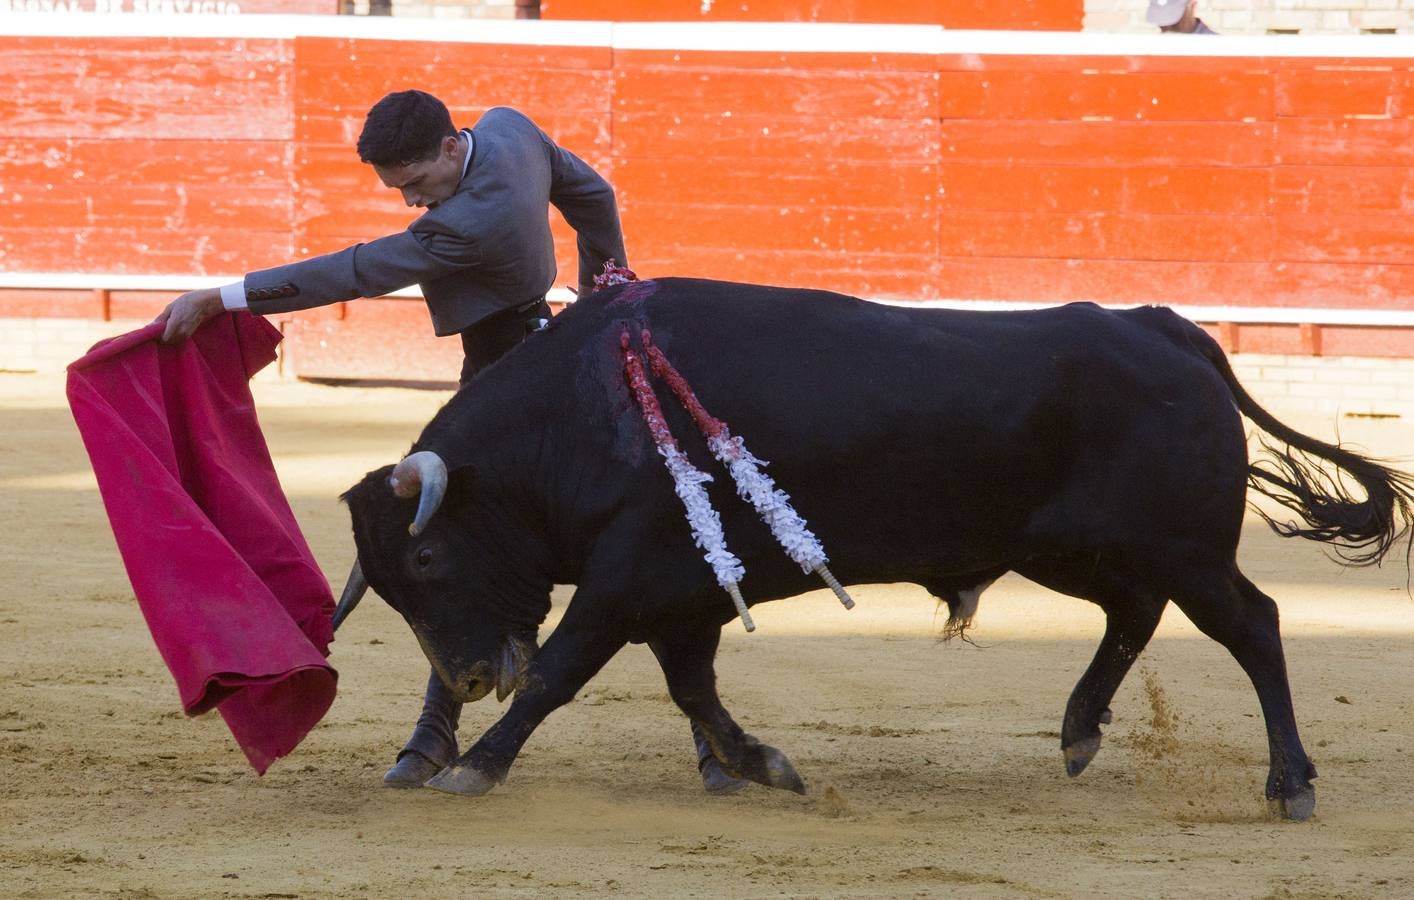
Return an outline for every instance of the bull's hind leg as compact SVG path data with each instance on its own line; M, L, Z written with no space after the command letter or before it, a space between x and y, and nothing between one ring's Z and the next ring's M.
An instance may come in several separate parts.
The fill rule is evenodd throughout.
M805 794L805 785L786 756L774 747L764 744L740 728L721 704L715 685L714 659L720 638L720 627L713 623L698 626L678 625L670 635L655 637L648 642L662 668L671 697L706 740L713 754L728 774L772 787Z
M1077 683L1067 703L1062 729L1062 750L1068 775L1077 776L1086 768L1101 747L1101 725L1111 722L1110 702L1134 662L1152 637L1167 601L1124 570L1094 553L1033 558L1015 568L1019 574L1053 590L1088 600L1101 607L1106 613L1106 630L1092 662Z
M1286 819L1307 820L1314 812L1315 796L1311 781L1317 774L1299 739L1280 637L1277 604L1232 567L1229 574L1218 575L1175 596L1174 600L1200 630L1226 647L1248 675L1256 689L1266 723L1270 753L1270 765L1266 791L1268 802Z
M1106 630L1092 662L1077 683L1068 701L1062 727L1062 746L1067 774L1073 777L1083 772L1101 747L1100 724L1109 724L1111 717L1109 704L1132 665L1152 637L1161 616L1166 601L1136 591L1128 594L1109 593L1088 597L1102 607L1106 614Z

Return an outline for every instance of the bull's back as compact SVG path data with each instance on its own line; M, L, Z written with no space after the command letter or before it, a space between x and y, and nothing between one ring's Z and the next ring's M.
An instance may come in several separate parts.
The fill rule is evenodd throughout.
M1201 355L1184 344L1181 321L1158 310L1107 311L1089 304L1007 313L909 309L865 302L833 293L681 279L627 285L578 302L561 316L551 341L530 340L515 356L528 373L551 369L567 352L575 357L573 416L578 424L574 465L612 479L603 496L634 494L659 481L661 464L624 383L619 341L624 333L638 349L645 329L705 406L762 459L836 559L856 571L878 564L877 576L903 581L899 571L988 565L988 553L1014 552L1019 534L1044 542L1108 527L1185 499L1184 465L1201 465L1214 428L1241 443L1225 388ZM713 493L737 553L775 560L779 553L720 476ZM657 392L673 431L697 466L723 476L691 421L662 384ZM664 522L682 518L675 497L652 492ZM970 558L948 558L952 548Z
M723 418L766 423L806 445L832 433L963 437L981 430L995 437L1057 427L1055 416L1063 412L1075 426L1095 427L1114 421L1114 411L1182 403L1194 391L1218 391L1222 384L1203 356L1185 344L1184 329L1198 329L1164 309L1109 311L1088 303L1013 313L915 309L867 302L833 293L681 279L663 279L644 299L638 319L706 401L713 401ZM790 409L789 421L780 421L783 409ZM933 450L945 454L950 440Z

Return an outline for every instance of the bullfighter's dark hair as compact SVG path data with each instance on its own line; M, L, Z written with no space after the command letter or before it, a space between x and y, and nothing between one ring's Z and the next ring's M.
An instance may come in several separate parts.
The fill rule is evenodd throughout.
M408 90L387 94L369 110L356 148L362 162L380 166L397 167L436 158L443 138L457 134L450 115L444 103L432 95L419 90Z

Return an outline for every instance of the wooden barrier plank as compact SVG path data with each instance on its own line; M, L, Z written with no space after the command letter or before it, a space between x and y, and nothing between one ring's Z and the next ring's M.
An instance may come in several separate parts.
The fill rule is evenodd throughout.
M621 206L658 200L685 204L813 206L906 210L935 206L938 168L930 164L910 164L887 161L856 161L829 159L807 166L765 161L677 156L670 158L617 157L613 162L614 184Z
M1272 165L1272 123L1258 122L1073 122L962 120L944 119L941 124L942 159L949 164L954 161L989 162L1004 160L1016 163L1120 165L1128 164L1247 167Z
M1275 161L1281 164L1315 166L1319 165L1414 166L1414 118L1387 119L1281 118L1277 121L1274 145Z
M1234 343L1236 344L1236 352L1273 355L1308 355L1308 350L1300 327L1295 325L1272 325L1243 323L1235 327Z
M1273 266L1265 284L1266 290L1252 295L1251 305L1279 307L1367 308L1391 311L1414 310L1414 266L1376 262L1343 263L1335 262L1316 262L1290 259Z
M810 165L828 160L936 163L939 150L936 119L922 117L910 119L857 118L844 120L772 116L733 117L728 121L712 115L679 115L669 112L615 115L615 151L620 156L644 158L671 158L685 155L719 159L787 160Z
M116 38L0 37L0 80L7 88L0 96L0 135L8 138L179 139L288 140L293 129L290 105L293 83L289 43L266 39L194 40L155 37Z
M214 232L233 230L278 232L288 230L291 205L291 174L289 168L289 144L284 141L212 141L197 139L179 140L74 141L72 145L71 170L75 183L85 185L93 203L93 224L116 221L126 214L138 221L184 233L173 238L197 241Z
M104 319L104 310L93 291L79 290L42 289L12 290L0 289L0 319L11 318L73 318Z
M291 367L305 378L376 379L454 384L459 375L463 354L459 338L435 338L424 303L419 299L362 299L344 305L344 320L328 314L301 313L284 325L284 351Z
M175 292L121 290L107 291L76 289L0 289L0 318L76 318L94 320L130 319L151 320L175 298Z
M1260 262L1219 263L1166 260L1034 258L992 259L944 256L939 263L938 292L943 297L1006 300L1022 302L1056 302L1089 301L1117 304L1178 303L1209 305L1251 305L1253 298L1266 295L1270 281L1270 265Z
M512 78L493 69L463 70L456 86L440 85L413 72L401 79L361 85L358 91L302 93L295 110L299 119L297 141L354 148L368 110L390 92L414 88L430 92L446 103L457 127L471 127L490 106L510 106L523 112L560 143L579 148L602 147L606 153L611 135L607 126L611 76L607 73L526 73Z
M182 273L197 275L222 275L246 272L251 260L283 262L290 256L288 231L268 232L237 230L205 234L194 232L175 242L163 232L149 227L100 226L81 232L58 231L42 224L32 227L8 227L0 230L0 256L9 271L32 272L95 272L119 274Z
M1268 259L1272 249L1272 224L1266 217L1252 216L1244 217L1189 215L1127 215L1119 213L1055 214L1037 211L1023 217L1010 213L953 211L940 218L938 245L943 256L1042 257L1095 259L1181 260L1227 262Z
M998 211L1028 214L1035 212L1112 212L1254 216L1268 212L1271 170L1178 166L1099 166L950 162L939 168L940 206L944 216L954 210Z
M1414 66L1404 70L1401 77L1397 79L1393 89L1393 98L1391 102L1392 114L1402 118L1414 117Z
M177 296L176 292L146 291L123 291L113 293L110 300L110 314L113 319L130 319L153 320Z
M1382 64L1373 60L1363 60L1347 65L1337 65L1324 61L1318 67L1283 67L1276 76L1276 113L1284 117L1343 118L1353 116L1398 116L1412 114L1414 110L1402 110L1403 98L1402 84L1408 80L1408 62Z
M1353 356L1414 359L1414 330L1404 329L1334 326L1322 326L1321 331L1322 354L1329 357Z
M1272 172L1271 211L1277 215L1383 214L1390 215L1408 215L1414 212L1414 166L1278 166Z
M1053 121L1107 119L1119 121L1214 121L1269 120L1275 115L1273 76L1260 72L1219 70L1202 75L1202 90L1194 90L1195 76L1192 72L1115 71L1110 69L1055 71L1016 71L1006 68L1006 61L988 61L985 73L940 71L939 93L943 118L972 118L993 121L1026 120Z
M931 226L932 213L924 208L902 217L893 210L810 208L772 206L683 206L671 202L637 203L623 212L624 233L636 235L634 245L655 248L749 248L753 251L824 251L932 255L938 243Z
M1274 234L1277 257L1281 259L1310 262L1351 262L1405 264L1414 263L1414 240L1410 240L1409 215L1327 214L1318 216L1302 214L1274 216Z
M863 297L884 297L910 299L924 299L937 296L934 283L937 262L934 257L892 255L887 253L785 252L741 248L695 248L689 249L659 248L649 253L629 247L633 269L643 277L694 277L785 286L827 289Z
M300 36L293 39L300 68L308 72L327 71L345 74L356 69L363 77L356 79L340 78L346 82L365 80L384 84L395 83L410 72L420 72L435 80L437 88L455 87L464 69L497 68L512 76L518 71L529 72L549 70L608 70L612 64L613 49L606 45L557 45L514 44L450 41L443 42ZM348 89L358 90L358 84L345 84ZM320 89L332 89L338 86L324 84Z
M727 119L744 115L817 116L839 119L855 117L905 118L939 115L937 73L868 69L824 71L787 68L769 73L769 88L763 91L763 73L736 68L730 59L722 59L718 66L622 67L616 71L613 108L616 114L671 111L676 115L717 115Z
M131 140L91 141L17 140L8 141L0 162L0 180L11 202L0 208L0 222L7 231L42 230L49 233L38 242L8 235L5 267L22 271L102 270L97 260L112 257L108 248L119 236L134 252L116 254L125 261L123 272L160 252L163 258L184 260L174 271L231 271L211 265L213 257L228 260L259 236L278 252L289 252L290 181L284 157L289 145L282 141Z
M1040 258L992 259L944 256L940 262L937 287L941 297L1058 302L1089 300L1108 303L1154 303L1272 307L1399 310L1414 309L1414 266L1401 265L1240 261L1231 263L1118 259L1048 259Z

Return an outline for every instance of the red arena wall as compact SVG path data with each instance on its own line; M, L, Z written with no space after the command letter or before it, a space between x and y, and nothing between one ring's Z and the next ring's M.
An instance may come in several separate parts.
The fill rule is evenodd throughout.
M81 37L0 33L0 77L13 86L1 103L0 316L149 317L174 293L142 279L211 283L404 228L413 215L352 152L366 107L388 91L417 85L447 99L458 121L469 125L489 104L518 106L617 186L631 265L643 276L686 275L827 288L877 300L995 308L1082 300L1121 305L1164 302L1210 325L1231 350L1414 357L1414 244L1406 227L1414 198L1414 62L1392 41L1219 38L1195 42L1148 35L954 33L923 26L704 26L591 23L440 23L434 40L404 24L241 16L217 35ZM291 368L302 376L446 379L461 349L434 339L416 297L360 301L284 318ZM562 283L573 281L573 236L555 222Z

